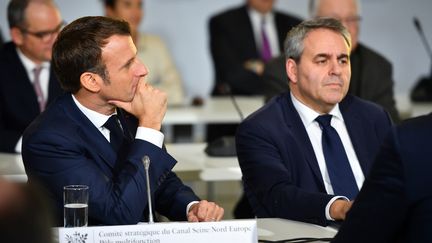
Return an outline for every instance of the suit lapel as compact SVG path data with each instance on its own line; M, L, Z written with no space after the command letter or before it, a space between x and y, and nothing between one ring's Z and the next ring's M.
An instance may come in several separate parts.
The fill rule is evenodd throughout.
M16 107L26 107L25 113L27 117L32 118L36 117L40 112L36 94L25 69L17 54L15 45L7 45L8 50L8 54L10 58L10 63L8 63L11 72L8 84L9 87L7 88L12 96L8 97L13 99Z
M369 171L371 165L370 165L367 153L367 148L366 150L365 145L368 141L368 133L365 133L368 129L364 127L364 123L361 119L356 112L349 108L353 100L353 96L347 95L344 100L340 104L340 110L343 116L347 130L355 152L360 164L364 174L366 175L366 172Z
M313 172L317 181L318 181L322 189L325 190L323 179L319 167L313 148L308 135L301 119L299 115L292 102L291 97L289 91L284 95L285 99L286 105L287 109L285 109L285 120L298 145L300 150L303 151L303 155L309 166Z
M243 39L239 42L244 44L245 45L246 53L253 55L249 57L246 58L259 58L259 53L257 45L255 39L255 37L252 26L252 23L249 16L248 11L246 6L243 6L240 10L241 15L240 13L238 20L239 22L238 26L241 27L237 30L240 32L244 32L242 34L238 34L237 36L243 38Z
M99 130L91 122L79 109L75 104L70 94L66 94L65 99L63 99L64 109L67 115L77 124L78 128L77 132L79 137L81 137L83 143L87 143L89 148L91 148L90 153L95 153L112 169L114 168L116 161L117 156L109 143Z

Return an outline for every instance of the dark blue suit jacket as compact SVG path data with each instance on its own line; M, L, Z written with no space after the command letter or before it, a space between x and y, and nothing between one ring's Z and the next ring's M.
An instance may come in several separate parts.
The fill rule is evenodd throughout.
M432 242L431 230L432 226L432 151L431 147L432 127L432 115L427 115L409 120L394 128L385 141L378 155L375 163L359 194L340 229L334 242L347 242L351 243L362 242L375 242L379 243L394 242Z
M326 225L325 208L332 196L327 194L324 185L323 180L313 148L301 119L293 105L289 92L273 98L269 103L242 122L237 131L236 139L238 159L242 170L246 194L256 215L260 217L278 217ZM367 175L380 145L391 125L391 121L388 115L381 107L353 96L348 95L339 105L342 114L355 151L364 174Z
M0 152L15 152L15 147L19 139L22 135L25 129L40 113L37 97L32 84L22 63L16 51L16 46L10 42L5 44L0 53ZM63 93L59 83L56 78L51 67L50 73L48 95L48 105L57 97Z
M145 220L148 214L145 170L141 161L144 155L150 156L150 182L156 211L172 220L186 220L186 208L188 203L195 200L199 200L189 187L185 186L171 170L177 162L166 151L152 144L142 140L133 140L123 154L117 155L103 135L78 108L73 101L70 93L61 97L30 125L24 134L22 154L26 171L30 182L37 181L47 189L54 202L59 215L62 216L63 204L63 186L73 184L82 184L90 186L89 211L89 224L133 224ZM121 116L122 127L127 129L129 123Z

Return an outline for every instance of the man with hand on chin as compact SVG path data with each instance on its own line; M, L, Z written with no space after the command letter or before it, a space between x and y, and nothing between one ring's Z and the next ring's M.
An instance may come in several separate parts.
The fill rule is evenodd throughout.
M224 209L212 202L201 200L171 171L176 162L163 147L163 135L160 130L167 105L166 94L143 81L148 72L145 66L137 57L137 51L132 39L127 22L103 17L84 17L73 22L63 29L54 45L53 54L53 63L54 69L66 94L58 99L45 113L37 118L25 132L23 140L23 158L29 182L38 181L46 188L57 210L57 215L61 217L63 208L63 187L72 184L83 184L89 186L89 225L133 224L148 220L148 204L145 169L141 159L145 156L150 158L149 177L154 210L172 220L205 221L217 221L223 218Z

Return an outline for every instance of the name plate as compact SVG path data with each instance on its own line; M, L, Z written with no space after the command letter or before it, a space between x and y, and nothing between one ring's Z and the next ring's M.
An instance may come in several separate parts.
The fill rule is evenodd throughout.
M113 226L103 226L72 228L58 228L58 242L61 243L136 243L169 243L173 242L184 243L196 242L217 243L223 242L228 243L258 243L257 232L257 224L256 220L226 220L228 221L191 223L187 222L175 222L148 224Z

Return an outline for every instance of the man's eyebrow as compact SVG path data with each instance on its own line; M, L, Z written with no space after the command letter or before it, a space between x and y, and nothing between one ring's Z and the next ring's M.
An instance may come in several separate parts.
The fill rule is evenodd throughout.
M343 53L339 55L338 54L337 59L341 59L345 58L349 59L349 55L344 53Z
M328 58L331 56L328 54L324 53L320 53L316 55L315 55L314 59L319 58Z

